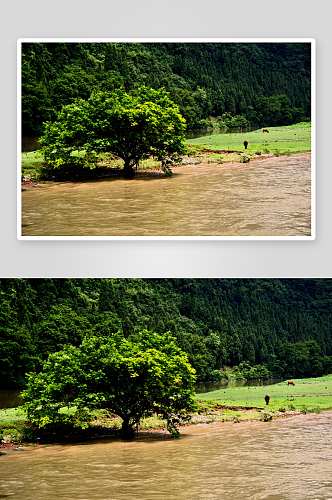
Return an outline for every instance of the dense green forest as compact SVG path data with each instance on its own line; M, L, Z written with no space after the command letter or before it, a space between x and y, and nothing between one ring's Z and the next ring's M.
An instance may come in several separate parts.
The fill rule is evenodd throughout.
M22 387L25 382L25 373L32 370L40 370L48 355L70 344L79 346L85 335L103 336L119 331L132 341L144 329L161 333L169 331L177 338L178 344L188 355L190 362L197 372L198 380L217 380L225 376L225 367L231 366L235 372L250 378L258 378L270 375L281 378L318 376L332 372L332 279L54 279L0 279L0 380L1 388Z
M270 126L287 125L309 119L311 112L311 47L308 43L103 43L54 42L50 43L22 43L22 132L24 136L43 134L43 122L56 120L57 114L64 105L70 104L77 98L87 99L93 90L110 91L122 88L128 93L143 85L155 89L164 88L170 93L170 97L178 106L187 123L187 129L204 128L213 122L208 119L215 118L213 123L218 126Z

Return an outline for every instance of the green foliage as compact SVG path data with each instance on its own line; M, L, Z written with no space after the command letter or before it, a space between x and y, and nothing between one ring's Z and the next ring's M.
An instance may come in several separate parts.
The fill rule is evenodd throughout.
M81 342L83 338L87 333L89 327L89 323L86 319L79 316L70 308L64 305L61 305L52 307L47 318L36 325L35 333L38 340L37 345L37 350L41 359L47 359L49 352L54 352L69 344L78 346Z
M265 413L264 412L261 418L261 421L268 422L272 420L273 418L273 416L269 414Z
M311 376L316 377L323 375L324 371L324 362L321 355L321 348L314 339L309 341L301 341L294 343L287 342L280 346L279 355L281 363L283 367L283 374L286 378L303 377L307 377Z
M48 355L62 349L67 345L79 346L85 336L107 337L120 331L130 342L135 342L136 335L145 329L159 333L170 331L196 371L199 382L228 377L227 367L238 368L228 376L244 379L279 378L291 378L332 373L331 303L332 289L331 279L71 279L0 279L0 358L1 388L24 387L26 380L25 373L32 370L40 371Z
M126 339L119 333L104 337L87 336L79 347L67 346L61 351L50 355L40 374L30 373L28 377L28 387L23 393L28 420L40 428L69 423L84 428L91 419L91 409L103 408L123 418L122 431L125 438L133 436L133 426L138 425L141 419L156 413L167 419L167 426L172 435L178 435L177 427L181 419L185 418L194 405L193 397L195 376L185 354L176 344L174 338L169 334L156 334L145 330L135 336L135 343Z
M233 366L233 370L236 379L240 380L244 379L249 380L266 380L272 377L272 373L267 368L265 365L256 365L251 367L249 362L246 361L239 364L239 366Z
M218 123L220 127L221 128L226 127L230 128L235 127L246 127L250 125L249 121L242 115L238 115L234 116L229 112L225 112L222 116L218 117Z
M45 124L45 132L40 141L45 160L53 167L57 168L66 165L84 165L92 168L100 158L100 154L104 152L111 153L124 159L124 171L127 176L133 175L133 169L142 160L153 157L162 162L162 166L166 173L170 173L170 165L179 159L179 155L185 153L184 142L185 121L181 116L177 107L170 99L164 89L155 90L142 87L130 95L121 90L110 92L95 92L86 100L81 99L75 100L73 104L64 106L59 114L56 122Z
M255 107L258 111L257 114L258 118L258 122L263 125L275 126L286 125L290 125L296 117L304 115L304 111L302 109L302 113L294 112L291 107L291 103L289 98L285 95L275 95L277 96L265 97L259 97L256 101Z
M227 117L219 126L244 126L244 122L256 126L269 126L296 122L310 118L310 44L303 43L89 43L22 43L22 73L23 135L33 135L42 133L44 121L54 120L61 106L71 104L76 98L87 99L92 90L111 92L120 89L129 92L143 86L156 89L163 87L170 93L170 98L178 105L181 115L186 119L188 130L210 125L209 117Z
M0 350L1 354L0 359L0 387L7 388L23 385L25 380L25 373L27 369L33 369L35 364L35 354L30 334L26 326L20 324L18 314L10 308L10 301L4 300L0 305Z
M75 99L88 99L93 90L96 86L96 77L88 73L78 66L73 65L71 66L66 66L62 72L50 84L50 96L55 105L55 110L60 111L62 107L75 102Z
M46 87L45 83L39 80L35 71L31 67L30 63L23 59L22 66L22 127L26 135L40 135L43 130L43 122L52 118L51 100Z

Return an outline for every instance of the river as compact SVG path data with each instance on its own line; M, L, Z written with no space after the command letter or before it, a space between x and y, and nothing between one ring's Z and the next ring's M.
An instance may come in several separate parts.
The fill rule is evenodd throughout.
M7 408L11 408L19 406L23 404L23 400L20 395L22 391L18 390L0 390L0 409Z
M331 444L332 412L325 412L318 415L313 414L297 416L282 420L267 422L205 424L183 428L179 439L156 433L140 436L127 443L116 438L72 445L52 445L48 447L25 448L20 451L12 451L1 457L0 497L29 500L213 500L332 500L332 449Z
M189 165L175 168L172 178L166 178L163 174L153 173L138 174L133 180L112 177L89 181L42 184L38 187L28 186L22 193L22 236L77 236L81 237L134 236L150 237L159 236L198 236L311 236L311 155L307 153L283 157L276 157L253 161L247 164L237 163Z
M200 394L205 393L222 389L226 389L236 387L250 387L267 386L276 384L282 382L283 379L263 379L259 380L225 380L217 381L199 382L195 384L195 393ZM0 404L1 406L1 399Z

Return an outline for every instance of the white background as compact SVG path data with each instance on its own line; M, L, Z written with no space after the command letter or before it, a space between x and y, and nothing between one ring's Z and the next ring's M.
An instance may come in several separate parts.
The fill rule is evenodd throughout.
M1 142L0 229L0 277L313 277L332 277L331 232L332 185L332 159L331 108L332 68L330 23L332 2L323 0L306 1L302 0L238 0L234 1L196 0L123 0L118 2L111 0L15 0L1 1L1 108L0 131ZM16 44L18 38L147 38L316 38L317 117L316 161L316 239L312 241L76 241L19 241L16 237L17 190L16 147Z

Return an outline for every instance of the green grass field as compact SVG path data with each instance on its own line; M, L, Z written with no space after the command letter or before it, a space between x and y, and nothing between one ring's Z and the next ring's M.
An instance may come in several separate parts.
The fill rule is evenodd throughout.
M322 411L332 409L332 375L323 377L310 379L292 379L296 386L288 385L286 381L274 385L253 387L237 387L200 394L196 394L196 398L202 401L202 403L210 403L233 407L239 407L244 408L249 407L262 408L271 412L281 412L298 410L304 412ZM265 395L269 395L271 399L268 406L265 402Z
M2 439L7 439L12 442L16 443L20 442L25 425L26 417L25 413L21 407L16 408L0 409L0 444Z
M268 153L276 155L286 155L311 151L311 122L303 122L291 126L273 127L268 127L269 133L263 132L263 128L258 130L246 133L218 134L187 140L186 143L196 149L204 148L217 151L239 151L244 152L248 155L266 154ZM243 143L246 139L248 146L246 151Z

